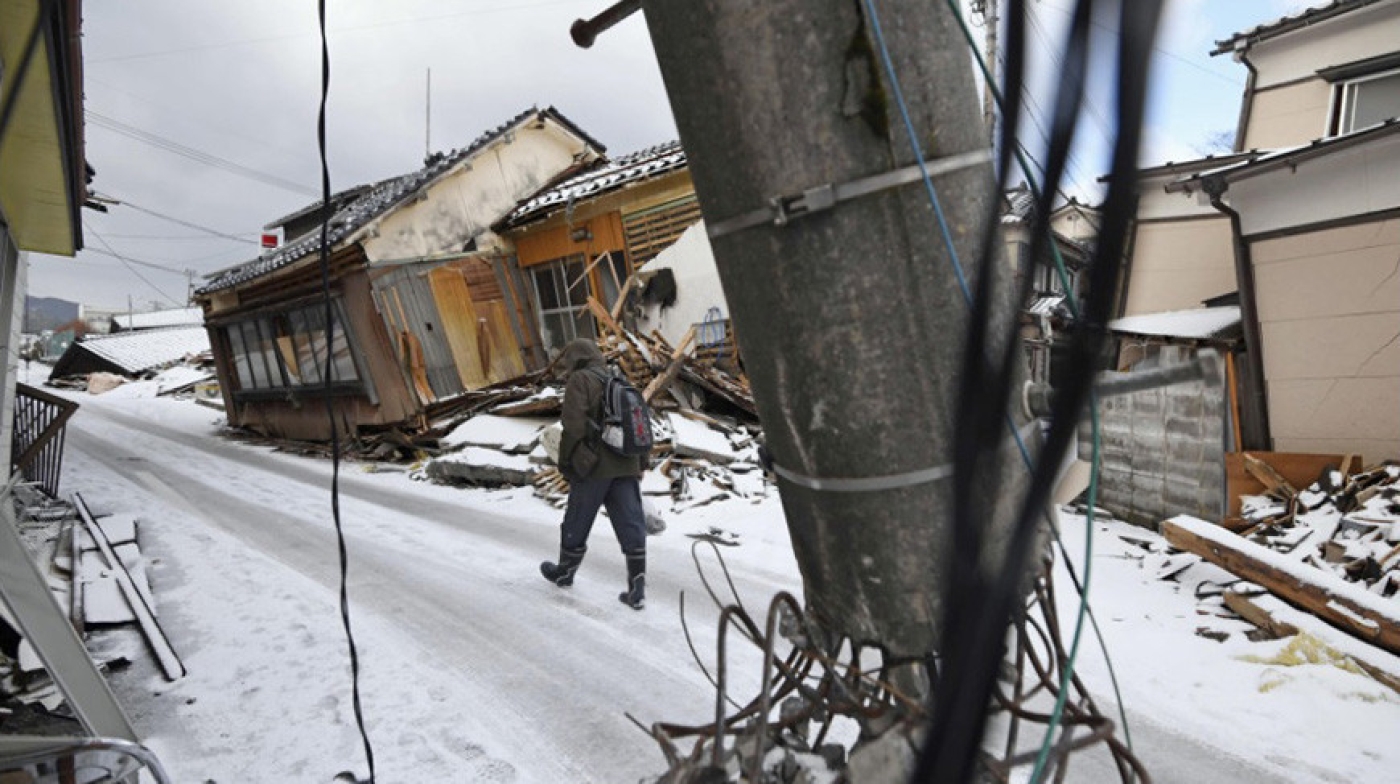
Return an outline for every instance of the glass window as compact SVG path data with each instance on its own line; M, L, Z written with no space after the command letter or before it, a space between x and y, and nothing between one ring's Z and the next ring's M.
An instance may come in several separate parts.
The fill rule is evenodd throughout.
M586 273L587 267L581 254L553 261L532 270L539 311L542 337L547 351L557 350L576 337L594 337L595 327L587 306L591 291Z
M243 389L255 388L250 373L250 368L240 326L235 325L224 329L230 347L230 351L233 361L237 387Z
M247 353L250 370L249 381L249 388L258 389L266 389L272 386L271 381L261 349L259 336L256 321L248 321L240 325Z
M321 384L328 357L324 305L312 305L269 317L252 319L226 328L234 368L241 390L259 390L303 387ZM359 380L351 339L342 326L346 320L342 302L337 301L334 306L335 332L330 357L332 382L352 382Z
M1339 132L1346 133L1375 125L1400 115L1400 70L1361 78L1343 85L1342 110Z

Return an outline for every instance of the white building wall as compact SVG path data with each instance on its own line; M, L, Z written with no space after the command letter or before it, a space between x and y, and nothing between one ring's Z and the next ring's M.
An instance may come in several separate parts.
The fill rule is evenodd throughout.
M1256 90L1315 76L1317 71L1328 67L1347 64L1400 50L1400 0L1389 0L1255 45L1249 50L1248 57L1258 71Z
M665 308L655 305L647 306L637 325L646 333L656 329L674 346L683 337L690 326L704 321L713 308L718 308L719 318L728 318L730 312L724 295L712 250L705 232L705 223L701 221L687 229L673 245L641 268L639 274L664 268L673 270L677 286L677 299L673 306Z
M508 133L479 152L427 189L418 200L395 210L361 230L365 252L372 263L388 260L413 259L461 251L468 240L486 231L518 203L571 166L579 155L591 154L585 142L548 123L542 129L526 125Z

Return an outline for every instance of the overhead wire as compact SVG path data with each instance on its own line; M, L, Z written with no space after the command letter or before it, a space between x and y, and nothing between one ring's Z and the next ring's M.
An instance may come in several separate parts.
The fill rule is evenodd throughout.
M216 155L183 144L169 138L98 113L88 109L84 115L94 125L155 148L250 180L305 196L314 197L319 194L313 189L282 177L246 166Z
M138 271L129 259L115 251L102 235L87 225L87 230L105 247L110 255L116 258L134 275L153 290L176 306L181 307L185 304L169 295Z
M433 22L460 17L503 12L512 12L579 3L583 0L551 0L544 2L495 6L445 14L383 21L345 27L329 31L335 34L380 29L387 27L425 22ZM110 63L146 59L218 49L270 43L305 38L308 34L287 34L198 45L194 46L91 59L91 63Z
M328 211L323 214L320 230L319 257L326 342L326 354L322 390L331 438L332 479L330 488L332 515L336 534L339 570L339 609L346 638L351 674L353 712L365 754L368 770L367 784L374 784L376 779L373 749L366 727L360 689L360 663L352 628L348 591L348 555L339 501L340 439L335 413L332 385L335 366L335 312L330 283L329 223L332 215ZM326 22L326 0L317 0L320 38L321 68L320 100L316 132L320 162L321 184L321 203L330 204L331 188L327 154L326 118L330 79L330 60Z
M128 207L144 214L214 236L236 242L253 245L260 245L257 241L215 229L172 216L138 204L126 199L118 198L103 194L95 194L98 198L103 199L115 205Z

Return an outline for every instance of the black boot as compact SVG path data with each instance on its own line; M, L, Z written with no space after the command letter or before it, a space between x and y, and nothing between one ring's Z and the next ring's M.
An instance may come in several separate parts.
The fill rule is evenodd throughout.
M558 564L546 561L540 564L540 573L549 581L560 587L568 587L573 584L574 576L582 561L586 552L586 546L573 550L561 546Z
M644 550L633 552L625 552L627 571L627 590L619 594L619 600L636 610L644 609L645 597L645 586L646 554Z

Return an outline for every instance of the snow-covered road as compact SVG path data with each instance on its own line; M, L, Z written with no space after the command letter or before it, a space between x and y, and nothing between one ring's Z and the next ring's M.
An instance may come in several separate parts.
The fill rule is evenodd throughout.
M712 719L715 691L692 659L678 613L682 591L694 645L713 672L718 614L701 585L686 534L718 527L739 535L740 546L723 550L740 594L756 615L777 590L797 591L800 582L777 499L723 501L671 517L671 530L650 539L649 603L640 614L616 602L625 567L606 521L600 518L578 585L563 592L538 577L536 565L555 551L559 514L524 490L466 491L414 481L402 472L366 473L361 464L343 466L340 500L350 559L349 596L362 667L361 694L380 781L635 782L665 766L654 742L628 719L700 724ZM119 696L177 781L326 782L339 770L366 771L352 710L348 659L338 609L339 573L330 502L330 464L225 440L217 434L222 416L190 403L155 397L149 381L97 396L73 395L83 406L68 427L63 492L79 491L96 511L136 513L162 621L191 674L166 684L131 630L97 644L124 650L136 664L113 680ZM1158 782L1326 782L1387 779L1400 755L1390 737L1400 720L1400 700L1384 686L1326 661L1300 660L1283 650L1286 642L1252 643L1245 638L1246 623L1199 613L1193 585L1158 580L1130 539L1156 536L1116 522L1095 525L1094 598L1129 710L1134 748ZM756 693L760 656L730 635L730 692L743 701ZM1117 716L1103 656L1086 642L1079 672L1104 709ZM1071 766L1071 782L1112 781L1115 773L1101 754L1079 756ZM1082 570L1083 526L1071 516L1063 518L1065 544ZM1071 624L1077 601L1062 583L1060 617ZM1196 635L1204 627L1230 633L1224 643ZM708 556L710 581L723 591L724 579Z
M711 687L690 657L679 622L678 595L685 590L691 631L706 658L712 658L716 614L702 592L685 538L675 531L652 539L648 609L638 614L616 601L625 569L605 519L600 519L578 586L563 592L539 578L535 565L558 545L550 509L517 491L488 494L486 505L467 506L465 493L410 482L401 475L366 475L347 465L341 481L341 507L350 558L349 591L363 670L363 702L382 780L491 780L516 774L521 781L632 781L661 768L656 744L624 716L624 710L642 721L702 722L714 699ZM343 640L336 608L339 575L330 512L329 463L290 458L91 404L70 423L66 486L102 510L140 514L143 544L165 604L161 615L192 674L177 685L144 684L163 693L137 717L157 749L166 748L177 779L323 781L340 769L358 768ZM747 563L735 576L741 594L755 598L796 587L792 565ZM217 748L206 748L209 736L226 738ZM743 688L747 666L732 669Z

